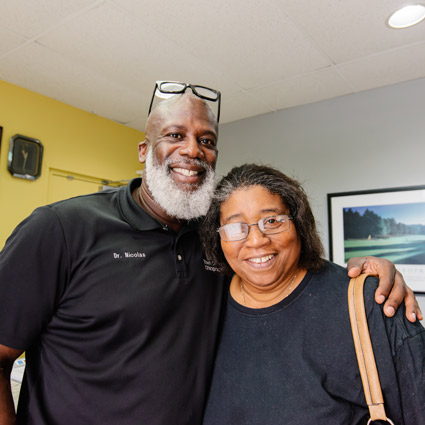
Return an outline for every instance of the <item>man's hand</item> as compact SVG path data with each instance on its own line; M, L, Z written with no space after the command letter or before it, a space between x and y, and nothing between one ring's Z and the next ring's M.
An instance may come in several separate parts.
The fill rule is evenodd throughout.
M391 261L385 259L373 257L354 257L349 260L347 265L348 275L351 277L356 277L362 273L369 273L377 275L379 279L379 285L375 293L375 299L378 304L382 304L387 299L384 308L385 316L392 317L404 299L406 310L406 316L409 321L414 322L417 320L423 320L423 316L413 292L406 284L402 275L395 267Z

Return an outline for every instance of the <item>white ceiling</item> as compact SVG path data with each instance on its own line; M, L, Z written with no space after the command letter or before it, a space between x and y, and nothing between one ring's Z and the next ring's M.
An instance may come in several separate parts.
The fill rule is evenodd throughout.
M222 122L228 122L277 110L414 79L425 77L425 21L410 29L392 30L385 25L386 18L399 7L406 4L405 0L111 0L0 0L0 75L1 79L140 130L144 129L148 107L156 80L177 80L209 86L222 91Z

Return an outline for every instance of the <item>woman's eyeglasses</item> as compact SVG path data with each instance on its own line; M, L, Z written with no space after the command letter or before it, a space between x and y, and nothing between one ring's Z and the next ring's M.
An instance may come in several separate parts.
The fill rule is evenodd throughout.
M220 227L217 231L220 235L220 238L224 241L239 241L247 238L249 233L249 227L257 225L262 234L268 235L280 233L289 230L289 221L293 219L285 215L276 215L263 218L256 223L249 224L245 223L230 223Z

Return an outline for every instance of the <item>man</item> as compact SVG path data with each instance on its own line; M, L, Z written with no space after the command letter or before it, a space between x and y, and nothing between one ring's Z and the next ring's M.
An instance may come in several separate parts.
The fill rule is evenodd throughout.
M40 208L16 228L0 256L0 298L3 302L0 314L0 424L7 425L14 423L15 417L10 393L9 376L13 362L22 352L26 351L27 369L21 392L17 418L17 424L101 424L200 425L213 361L222 298L226 281L204 257L197 233L197 218L206 212L213 188L213 173L217 157L217 121L204 101L192 94L187 93L160 104L151 114L146 127L146 141L139 144L139 160L146 163L144 180L135 179L126 188L79 197ZM394 270L384 261L368 260L368 264L383 269L381 275L387 282ZM410 293L408 314L421 313ZM399 299L403 298L404 287L399 288ZM353 263L360 269L364 259Z

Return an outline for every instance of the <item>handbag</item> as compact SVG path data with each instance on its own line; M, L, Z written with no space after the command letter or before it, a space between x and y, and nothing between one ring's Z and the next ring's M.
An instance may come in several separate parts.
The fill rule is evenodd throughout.
M369 411L370 417L367 425L376 420L382 420L394 425L394 423L386 416L383 397L378 373L370 337L365 310L363 291L364 283L369 274L362 274L357 277L350 280L348 291L348 302L351 325L357 358L365 396Z

